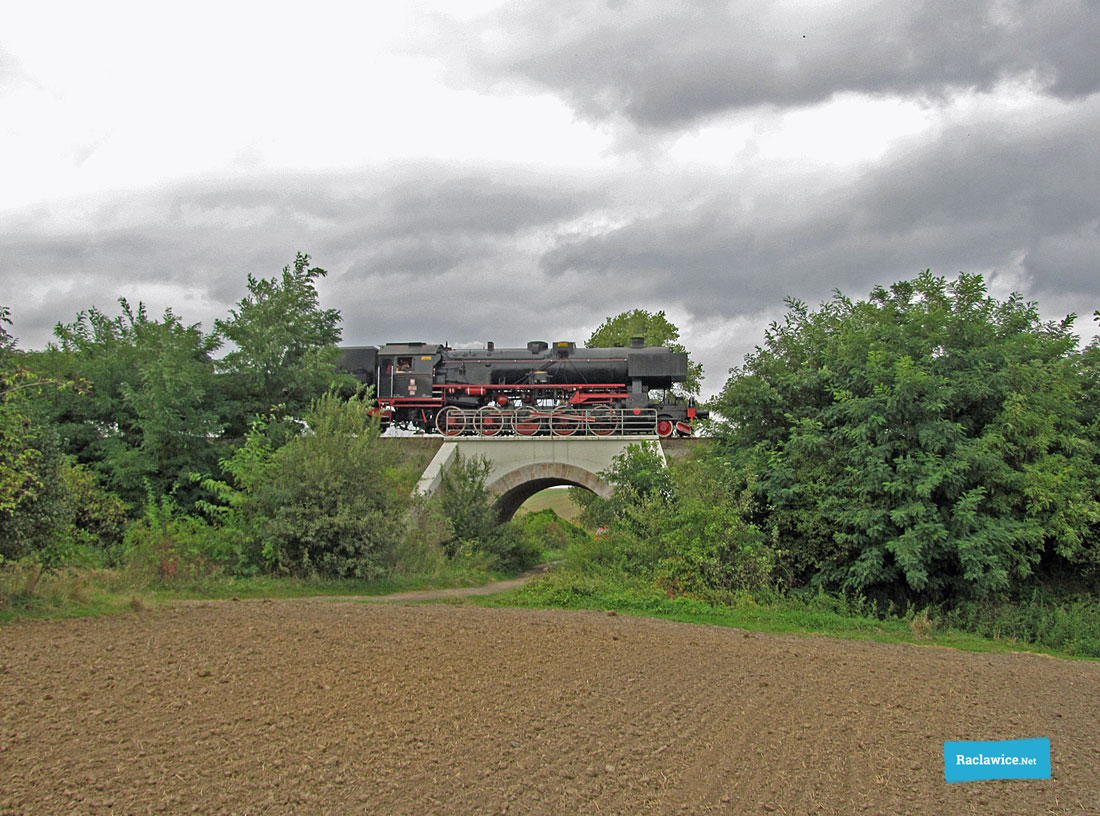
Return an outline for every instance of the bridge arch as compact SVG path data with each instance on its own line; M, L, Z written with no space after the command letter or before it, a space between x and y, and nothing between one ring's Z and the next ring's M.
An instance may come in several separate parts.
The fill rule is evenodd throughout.
M481 456L490 464L485 484L496 497L496 506L502 520L509 520L521 504L539 490L556 485L573 485L588 489L602 497L610 497L613 487L597 475L611 466L615 457L625 451L629 445L641 442L654 444L663 459L664 455L657 437L628 437L564 439L550 437L533 439L523 438L463 438L444 441L420 478L416 492L425 495L433 494L441 482L443 473L457 457Z
M524 465L501 475L487 487L497 496L495 505L502 521L510 520L523 502L540 491L549 487L566 485L584 488L603 498L609 498L613 490L612 486L587 469L563 462L545 462Z

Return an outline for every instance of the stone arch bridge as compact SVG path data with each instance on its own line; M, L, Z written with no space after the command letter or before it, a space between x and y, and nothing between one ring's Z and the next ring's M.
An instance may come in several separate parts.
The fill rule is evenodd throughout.
M612 464L614 457L625 451L629 445L644 442L660 442L656 436L625 436L612 438L481 438L475 437L444 441L425 470L416 488L418 493L429 495L438 488L444 471L460 456L464 458L483 457L491 466L485 482L496 498L496 505L502 520L509 520L526 499L545 488L560 485L580 486L604 498L611 496L612 486L597 475ZM664 459L663 447L657 443L656 449Z

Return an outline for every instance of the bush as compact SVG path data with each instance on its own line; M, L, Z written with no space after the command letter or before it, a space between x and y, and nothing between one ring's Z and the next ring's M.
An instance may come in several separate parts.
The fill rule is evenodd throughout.
M548 508L538 511L527 513L513 520L511 524L519 526L532 536L543 553L564 553L571 546L589 541L591 537L586 531L559 516L553 509Z
M9 510L0 510L0 560L16 560L29 556L38 556L49 566L54 566L62 556L73 516L73 507L62 479L63 458L58 451L50 429L40 429L40 436L27 442L34 445L39 456L25 469L33 475L34 486L25 490Z
M1012 639L1056 649L1075 656L1100 658L1100 603L1095 596L1088 594L1056 594L1043 589L1036 589L1025 597L1012 601L972 601L941 610L935 615L936 625L941 628L953 627L992 638Z
M735 481L726 463L704 452L667 465L656 450L650 447L631 445L603 475L616 487L612 498L590 500L584 514L590 519L605 518L612 531L607 538L574 545L569 554L583 565L600 569L612 567L637 575L649 576L670 594L697 593L716 590L736 591L760 589L773 581L777 559L760 530L743 518L750 494L735 490Z
M99 561L110 562L110 554L122 542L128 522L128 512L125 504L118 496L102 487L96 473L85 466L76 464L68 459L62 463L60 476L72 508L71 525L69 536L74 543L88 550L96 551L100 554Z
M440 486L433 499L440 515L448 524L451 534L443 546L451 556L473 557L477 553L488 555L494 568L510 571L520 569L536 562L543 548L535 532L519 521L502 524L491 493L485 481L491 464L483 457L466 458L456 453L456 459L443 474Z
M206 479L205 485L217 492L223 504L205 507L220 517L222 526L240 531L248 545L242 552L244 565L297 575L370 580L379 576L394 562L395 550L407 534L405 512L410 502L394 450L378 443L379 428L371 400L365 397L345 401L332 392L314 402L304 421L308 430L276 450L266 435L266 423L254 423L245 445L222 464L234 476L234 486Z
M527 526L521 521L512 521L500 525L493 535L479 543L479 549L493 556L500 568L507 571L515 571L524 569L540 561L544 548L544 542L536 529Z
M231 530L220 528L197 516L182 513L171 497L155 497L150 490L143 517L130 525L124 537L122 559L131 573L159 584L190 583L235 567L240 560L241 538Z
M486 458L477 456L468 458L456 453L454 462L443 472L436 496L437 505L442 515L450 524L451 536L446 546L452 555L467 546L478 546L479 542L486 543L497 534L500 526L499 515L494 506L492 496L486 484L486 477L491 466Z

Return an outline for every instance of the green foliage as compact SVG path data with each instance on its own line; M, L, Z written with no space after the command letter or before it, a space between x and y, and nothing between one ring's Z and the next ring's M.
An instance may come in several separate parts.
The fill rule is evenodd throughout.
M70 539L87 547L106 552L123 540L127 522L127 508L118 496L102 488L96 473L85 466L74 464L67 458L62 464L60 475L72 509Z
M122 313L113 319L93 308L79 314L75 322L54 328L58 344L36 358L36 364L46 373L82 384L82 388L59 391L54 410L66 451L96 469L108 488L136 507L142 506L146 481L161 496L174 491L186 503L191 489L190 472L213 469L217 456L216 441L221 432L222 393L216 381L212 355L218 346L217 338L203 334L197 324L186 325L168 309L160 321L150 319L141 303L134 311L124 298L119 300Z
M1070 594L1054 595L1041 588L1035 588L1031 595L1008 602L972 602L937 611L934 625L940 629L954 628L976 633L982 637L1017 640L1083 658L1100 658L1100 604L1095 596Z
M713 406L726 421L716 430L735 469L749 475L756 502L753 518L783 550L795 579L824 587L927 602L985 595L1025 584L1038 572L1061 563L1088 570L1100 563L1096 545L1098 454L1095 414L1083 409L1096 399L1068 319L1059 323L1041 323L1036 306L1015 296L1002 303L988 296L980 276L963 275L951 284L926 272L915 280L873 290L868 301L853 302L839 294L815 313L793 300L783 321L770 326L763 344L736 370Z
M478 602L493 606L561 607L572 609L589 609L770 632L826 633L833 636L896 641L913 641L910 624L897 616L872 617L857 604L852 604L843 598L818 594L778 594L767 590L755 593L746 591L679 595L662 590L646 579L617 573L591 573L567 569L552 572L505 594L490 597Z
M120 541L126 515L119 499L100 489L94 475L62 456L56 426L51 422L45 403L63 390L58 382L45 379L29 367L30 357L18 351L3 325L9 322L7 309L0 306L0 562L30 557L47 570L74 560L102 562L104 549Z
M504 595L492 596L480 602L492 606L551 607L571 609L634 609L660 601L664 594L658 590L649 582L621 574L561 569L556 569Z
M1100 658L1100 605L1095 596L1076 594L1055 595L1042 588L1036 588L1029 596L1013 601L988 601L963 603L953 608L936 611L935 626L939 629L958 629L997 639L1014 639L1043 646L1073 656Z
M587 533L559 516L550 508L517 517L499 527L481 548L493 555L500 569L507 571L517 571L553 557L559 557L570 547L589 538Z
M47 457L55 466L43 480L44 490L22 506L8 519L0 518L0 541L7 541L21 557L29 557L51 571L63 565L100 567L117 562L128 521L127 509L121 499L100 487L94 473L58 453L55 447L46 446Z
M25 365L25 356L16 347L15 340L8 332L4 324L10 325L10 310L0 305L0 516L13 514L20 504L33 498L43 488L42 471L49 468L39 442L45 433L30 398L31 392L39 387L38 377Z
M325 429L327 415L313 414L312 443L303 442L300 417L333 382L339 313L319 308L314 282L325 274L301 254L279 279L248 279L249 294L211 336L185 324L168 309L159 321L121 299L121 314L111 317L94 308L80 313L72 324L56 326L57 344L37 355L19 355L6 331L7 309L0 313L0 415L5 430L0 445L0 522L4 557L16 558L33 553L51 563L69 559L109 561L120 553L122 498L132 514L147 508L129 532L128 551L134 557L170 562L177 556L150 556L163 550L185 559L196 553L213 563L244 571L261 568L360 575L378 570L374 560L402 525L403 498L382 514L382 502L363 498L373 491L394 494L376 450L370 464L348 472L368 477L357 490L343 484L332 493L339 509L322 507L322 463L310 461L327 439L347 457L370 441L364 436L347 446L343 429ZM77 384L30 401L30 384L48 380ZM232 447L255 414L273 412L236 453ZM212 356L224 338L234 343L219 372ZM376 522L356 512L364 500L386 518ZM289 532L291 512L304 514L300 539ZM210 512L214 525L189 514L197 506ZM342 532L350 532L351 544L338 544ZM233 478L226 480L218 472L219 462ZM382 541L368 541L376 529ZM195 473L214 474L203 481ZM62 454L74 455L75 467ZM197 540L211 538L204 549Z
M456 580L460 583L483 583L496 566L494 558L486 553L456 550L450 545L453 537L450 523L438 510L437 502L420 496L415 496L407 513L407 528L405 536L396 549L390 576L404 578L416 576L434 581Z
M19 473L24 480L22 488L7 511L0 511L0 563L37 554L47 567L53 567L61 560L65 549L64 537L72 522L72 506L62 478L64 459L58 449L54 430L50 427L36 422L23 438L25 444L33 445L36 456L20 465Z
M215 333L206 336L197 325L186 325L169 309L160 320L150 319L142 303L135 309L120 299L121 314L113 318L93 308L79 314L72 324L56 326L57 345L33 357L34 367L49 377L77 382L81 387L57 392L52 409L65 451L95 469L108 487L136 509L142 507L146 480L158 495L171 495L188 509L200 494L189 474L214 472L218 458L226 453L223 440L240 441L254 415L278 414L268 433L279 445L298 432L294 420L333 383L339 313L319 308L314 282L325 271L308 267L308 256L299 254L293 268L285 267L282 277L264 281L248 277L248 294L226 320L217 321ZM234 347L216 366L213 355L225 339Z
M756 526L746 521L745 517L750 498L748 494L739 492L731 472L724 462L699 456L678 462L671 466L675 488L669 499L666 520L662 521L660 535L663 556L657 565L657 583L676 593L701 593L711 590L758 590L771 585L776 578L777 555Z
M9 308L0 307L0 514L11 514L22 498L40 485L33 468L40 455L32 441L34 433L24 394L25 381L30 373L22 366L14 340L4 326L10 323Z
M250 543L244 555L244 562L295 575L366 579L376 578L393 560L393 552L405 535L405 512L409 501L393 450L378 442L379 430L370 399L358 398L346 401L331 392L314 401L304 420L308 430L276 450L265 436L266 424L255 423L244 446L222 463L236 483L218 490L227 508L222 524L243 534Z
M247 282L248 293L230 313L229 319L216 321L217 333L236 347L218 363L226 377L225 388L231 397L228 434L235 438L241 437L254 417L269 415L278 405L281 412L299 418L315 399L326 392L338 378L335 369L340 317L338 310L320 308L315 282L327 274L322 268L309 267L310 257L298 252L293 266L284 267L281 277L257 279L249 274Z
M436 495L440 511L450 524L452 535L448 546L452 554L463 548L467 542L477 543L487 541L495 535L500 523L498 514L493 503L493 497L485 483L491 464L483 456L465 457L456 452L454 462L441 474L441 481Z
M58 445L56 430L43 411L41 403L43 392L55 390L27 365L27 356L18 350L4 324L10 324L9 309L0 306L0 563L40 552L48 567L57 562L57 542L71 520L71 506L62 477L64 461Z
M685 346L678 342L680 334L679 329L668 320L663 310L653 313L640 309L635 309L606 319L592 334L586 342L587 348L629 347L632 337L643 337L647 346L664 346L676 352L686 352ZM702 364L691 362L689 357L687 380L678 387L688 394L699 395L703 373Z
M771 583L776 564L775 554L757 528L743 519L749 497L739 490L726 462L701 454L666 466L657 448L647 445L631 445L602 476L616 487L611 499L593 499L583 513L590 519L604 519L611 530L609 538L574 547L569 553L574 560L604 569L611 567L649 577L671 594L758 589Z
M614 520L631 522L631 510L648 502L667 503L672 497L674 487L672 476L667 467L658 445L654 443L631 444L625 453L615 457L612 466L601 475L615 487L613 495L605 501L605 506ZM646 522L638 520L644 526Z
M539 561L543 550L542 542L535 531L525 526L522 522L511 521L499 525L489 536L475 541L466 541L470 553L475 556L479 553L489 555L491 568L509 572L521 570Z
M182 512L170 496L156 496L150 489L143 516L127 529L124 541L126 566L129 570L159 585L191 584L220 573L227 564L233 564L236 559L238 542L228 532L216 528L202 518Z
M559 516L553 509L548 508L542 510L528 513L513 520L512 524L521 528L535 541L542 552L563 553L571 546L590 540L591 536L584 530Z
M479 554L488 554L493 567L506 570L518 569L535 562L543 548L530 530L520 522L501 523L495 504L495 499L485 482L491 465L483 456L464 457L456 452L456 458L443 473L440 485L433 499L439 513L450 529L450 537L443 543L447 554L457 557L473 557Z

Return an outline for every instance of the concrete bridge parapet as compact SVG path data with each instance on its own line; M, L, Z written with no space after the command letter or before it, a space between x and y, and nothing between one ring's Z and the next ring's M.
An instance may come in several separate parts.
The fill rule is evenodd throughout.
M663 455L657 436L636 436L609 438L548 438L528 439L502 438L474 438L445 441L422 475L417 487L418 494L430 495L440 486L443 474L459 455L465 458L483 457L490 465L486 480L487 486L497 498L497 507L503 520L509 519L525 500L546 487L558 485L573 485L583 487L605 498L611 495L612 486L599 477L599 473L609 468L615 457L625 451L629 445L644 442L658 443L655 448Z

